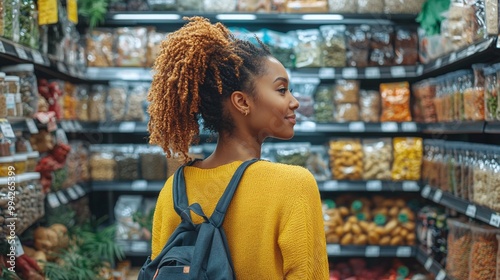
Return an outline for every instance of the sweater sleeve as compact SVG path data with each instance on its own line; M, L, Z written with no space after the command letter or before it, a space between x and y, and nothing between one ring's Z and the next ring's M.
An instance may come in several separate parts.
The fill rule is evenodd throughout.
M154 259L161 251L164 246L162 236L162 231L163 217L165 201L165 192L166 186L160 192L157 201L156 205L153 219L152 232L152 250L151 259Z
M282 254L284 274L286 279L312 279L316 280L321 279L329 279L328 259L326 248L326 243L319 190L317 184L312 174L309 173L302 179L303 185L298 188L294 199L289 214L279 235L278 243Z

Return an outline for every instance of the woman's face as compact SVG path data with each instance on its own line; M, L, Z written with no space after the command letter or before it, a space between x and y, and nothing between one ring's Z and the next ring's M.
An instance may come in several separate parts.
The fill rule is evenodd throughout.
M265 65L266 73L259 77L254 81L255 87L255 96L249 117L250 117L250 127L260 140L268 137L272 137L282 139L289 139L293 137L294 133L294 127L296 120L294 111L299 107L299 102L294 98L289 89L289 84L290 80L286 71L282 64L276 59L272 57L268 57L265 61Z

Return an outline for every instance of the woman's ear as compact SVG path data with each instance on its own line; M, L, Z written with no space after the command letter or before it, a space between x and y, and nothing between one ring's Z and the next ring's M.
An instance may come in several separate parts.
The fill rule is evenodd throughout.
M243 114L247 114L250 110L250 100L249 96L245 93L241 91L234 91L231 95L230 100L233 107Z

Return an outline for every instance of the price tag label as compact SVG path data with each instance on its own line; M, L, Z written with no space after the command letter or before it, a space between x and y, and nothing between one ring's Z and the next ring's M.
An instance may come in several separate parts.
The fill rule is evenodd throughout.
M58 22L58 5L56 0L37 0L39 16L38 15L39 20L38 22L40 26L41 25L54 24Z
M467 56L469 56L475 53L476 51L476 46L474 45L470 45L467 49Z
M71 199L73 200L77 200L79 197L79 196L73 188L69 188L68 190L67 188L67 192Z
M331 181L325 181L323 185L323 189L326 191L335 191L339 189L338 182L333 180Z
M15 46L15 49L17 54L19 58L26 60L28 60L28 56L24 48L19 46Z
M414 122L403 122L401 125L402 131L405 132L417 132L417 124Z
M58 191L56 194L62 204L67 204L69 202L65 195L61 192L63 191Z
M429 271L432 266L433 263L433 259L429 257L425 263L424 266L427 271Z
M419 191L420 188L419 187L418 183L414 181L405 181L402 183L402 187L403 191L411 192L415 191Z
M467 206L466 212L465 214L470 217L475 218L476 213L477 211L477 207L474 205L471 204Z
M146 242L134 241L136 242L132 242L130 249L133 252L147 252L148 250L148 243Z
M68 71L65 65L63 64L65 63L59 62L58 61L57 66L58 70L63 73L68 73Z
M435 279L436 280L444 280L446 278L446 274L444 270L441 269L437 275Z
M73 122L69 121L67 123L66 121L67 127L69 132L75 132L76 130L73 124Z
M452 52L450 55L449 59L449 63L452 63L456 61L457 60L457 56L456 52Z
M395 66L391 67L391 73L392 77L397 78L401 78L406 76L406 71L404 67L402 66Z
M384 132L397 132L398 130L398 126L396 122L385 122L381 123L381 131Z
M2 41L0 41L0 53L5 53L6 51L4 45Z
M427 185L423 188L422 193L422 197L427 198L429 197L431 191L431 187L428 185Z
M75 185L74 188L76 192L77 192L80 197L85 196L86 193L85 192L81 186L79 185Z
M78 15L77 0L67 0L67 11L68 19L72 22L76 24L78 23Z
M119 126L119 132L133 132L135 131L136 123L134 122L121 122Z
M367 79L377 79L381 77L380 70L378 67L367 67L365 70L365 75Z
M366 186L367 191L381 191L382 189L382 182L379 180L370 180L372 181L367 181Z
M136 180L131 183L131 189L134 191L142 191L147 189L148 184L146 180Z
M419 65L416 70L417 75L419 75L419 76L423 74L424 69L423 65Z
M362 122L352 122L350 123L349 124L349 128L348 126L349 132L365 132L365 124Z
M24 255L24 251L21 243L17 235L15 237L15 251L16 257L20 257L20 256Z
M315 132L316 130L316 123L309 121L305 121L301 123L300 127L300 131L305 132Z
M490 222L489 223L491 226L500 227L500 215L493 213L492 213L490 218Z
M365 256L368 257L379 257L380 255L380 247L378 246L367 246L365 252Z
M50 193L47 195L47 199L49 204L52 208L56 208L60 206L61 205L57 197L54 193Z
M328 245L327 248L328 255L332 255L337 256L341 254L341 246L337 244L331 244L333 245Z
M437 189L439 190L436 190L433 197L433 201L437 203L440 202L441 198L442 198L442 194L443 194L441 190Z
M397 248L396 255L398 257L410 257L412 253L412 248L408 246L402 246Z
M14 138L16 137L12 128L10 124L11 123L2 123L0 126L1 130L5 137L10 138Z
M349 68L343 68L342 73L342 77L346 79L357 79L358 77L358 73L357 68L351 67L347 67Z
M38 64L43 64L41 65L45 64L45 62L41 54L38 50L32 50L31 53L32 53L33 61Z
M76 130L78 131L82 131L83 129L83 128L79 121L74 121L74 125Z
M320 68L318 74L319 78L322 79L334 79L335 77L335 69L333 68Z
M435 67L438 68L442 66L442 58L438 58L435 62Z
M31 134L38 134L39 132L39 131L33 119L29 118L27 120L26 118L26 123L28 130L30 133Z

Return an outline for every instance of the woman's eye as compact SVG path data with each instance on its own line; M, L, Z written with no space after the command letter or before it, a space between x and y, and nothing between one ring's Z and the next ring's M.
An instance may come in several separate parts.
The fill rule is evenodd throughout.
M288 89L286 88L281 88L277 90L282 94L285 94L286 93Z

